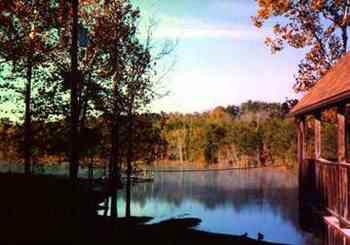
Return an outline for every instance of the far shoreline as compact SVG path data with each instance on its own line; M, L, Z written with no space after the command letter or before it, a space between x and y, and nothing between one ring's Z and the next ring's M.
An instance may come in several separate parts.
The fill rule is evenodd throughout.
M159 166L153 166L145 168L141 168L144 170L142 171L151 172L161 172L159 173L165 172L163 173L170 172L203 172L220 171L241 170L265 169L282 169L286 170L293 169L283 164L278 165L264 166L243 167L228 167L230 166L223 167L225 166L219 167L199 167L195 168L185 167L180 166L172 168L166 168L166 164L164 164L165 168L159 168Z
M150 173L150 172L157 173L165 173L188 172L216 172L238 170L249 171L247 170L264 169L266 170L271 169L276 169L290 171L295 171L294 165L283 164L279 164L263 166L233 166L229 164L223 163L219 163L208 166L202 163L186 163L170 162L165 163L160 163L147 165L145 164L135 163L134 167L135 166L138 170ZM17 163L13 164L13 163L10 164L0 160L0 172L23 172L23 165ZM53 167L60 171L67 171L68 162L63 162L54 164L46 163L37 165L37 167L40 167L39 172L34 171L38 174L42 171L46 172L46 170ZM99 165L94 165L93 170L103 170L103 166ZM82 171L89 167L85 165L81 165L80 168Z

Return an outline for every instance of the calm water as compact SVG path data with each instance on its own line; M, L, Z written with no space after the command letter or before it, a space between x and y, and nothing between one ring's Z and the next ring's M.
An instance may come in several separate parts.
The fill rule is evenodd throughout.
M197 217L203 220L198 229L215 232L234 234L242 234L247 232L249 237L256 238L258 232L263 233L266 240L295 244L317 244L321 242L311 234L301 231L298 220L298 205L297 176L282 170L268 170L257 169L253 170L238 170L213 172L155 173L155 182L135 185L132 190L132 215L141 216L150 216L155 217L154 222L175 217ZM124 198L119 194L118 207L119 216L124 214Z
M271 169L255 169L249 170L212 171L206 172L184 172L156 173L154 182L139 184L132 187L132 200L131 207L133 216L154 216L153 222L179 217L198 217L203 221L197 229L208 231L233 234L237 235L247 233L251 238L256 238L258 232L264 234L266 240L301 245L321 244L321 241L309 233L302 231L299 224L298 193L298 180L297 176L285 170ZM67 174L68 167L56 166L44 171L39 169L35 172L61 174ZM118 214L123 217L125 208L124 194L119 194L118 205ZM5 172L9 171L18 172L23 171L23 166L8 166L0 165L0 171ZM81 169L81 176L87 176L87 169ZM102 176L102 171L95 171L96 176Z

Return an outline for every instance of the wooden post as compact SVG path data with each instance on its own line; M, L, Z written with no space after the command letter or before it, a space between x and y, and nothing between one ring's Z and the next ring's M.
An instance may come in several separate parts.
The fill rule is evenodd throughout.
M315 143L314 141L315 147L315 160L320 159L321 157L321 115L322 114L318 113L316 115L315 113L314 127Z
M315 162L315 178L313 184L315 187L315 194L321 205L321 207L325 205L323 196L324 196L321 179L322 174L321 171L321 165L319 165L317 161L321 158L321 113L317 111L314 115L314 132Z
M305 140L305 121L304 117L300 117L302 118L297 118L297 129L298 135L297 133L298 138L297 147L298 153L299 173L299 188L300 200L302 200L304 196L305 184L305 179L307 174L307 170L305 167Z
M303 118L299 118L297 119L298 127L298 149L297 147L298 153L298 158L299 166L301 167L305 158L306 149L305 142L305 119Z
M337 117L338 137L338 150L337 154L338 160L339 163L347 161L346 160L346 134L347 136L346 127L346 120L345 109L345 105L339 105L337 108Z
M347 218L348 214L348 175L347 171L344 173L341 168L340 163L346 162L347 157L346 156L346 134L347 136L346 127L346 121L345 104L340 104L337 108L337 112L338 142L338 148L337 155L338 161L337 170L338 178L337 176L338 181L337 182L338 186L337 197L337 206L339 218L339 223L341 227L345 227L346 223L342 220Z

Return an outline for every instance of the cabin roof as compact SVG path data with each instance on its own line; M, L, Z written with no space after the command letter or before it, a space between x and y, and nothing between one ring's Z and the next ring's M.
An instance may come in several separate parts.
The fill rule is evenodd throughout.
M350 98L350 52L349 52L337 62L335 66L322 78L318 81L314 87L293 107L291 111L291 115L296 116L306 114L333 104L335 104Z

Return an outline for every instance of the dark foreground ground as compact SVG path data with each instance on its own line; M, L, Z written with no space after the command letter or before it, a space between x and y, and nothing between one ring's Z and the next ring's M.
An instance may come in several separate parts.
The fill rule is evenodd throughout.
M141 223L149 219L140 217L139 218L135 217L128 219L122 218L117 220L113 225L109 225L110 220L101 217L100 222L100 227L106 227L103 232L99 232L94 234L95 237L90 240L91 244L115 244L119 241L123 241L126 244L204 244L240 244L244 245L269 244L274 244L263 241L259 241L242 236L236 236L212 233L191 229L195 226L199 224L200 220L195 218L177 219L173 219L154 224L147 225Z
M91 191L86 181L81 181L77 184L72 184L68 179L55 176L27 176L20 174L0 174L0 244L14 244L32 242L50 244L154 244L212 244L216 245L225 244L240 244L244 245L267 244L273 244L268 242L254 240L241 235L236 236L211 233L192 229L200 223L200 219L192 218L167 220L156 224L146 224L152 218L144 217L138 217L113 219L96 215L97 206L108 193L97 191Z

